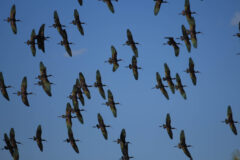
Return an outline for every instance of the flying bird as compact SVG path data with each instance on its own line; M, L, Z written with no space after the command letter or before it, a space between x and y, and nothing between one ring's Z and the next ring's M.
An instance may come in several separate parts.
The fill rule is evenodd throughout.
M163 94L165 97L165 98L169 100L169 97L167 92L165 88L165 87L169 87L168 86L164 86L164 84L162 82L160 74L157 72L156 71L156 76L157 84L156 84L154 88L153 86L153 90L155 87L156 89L160 89Z
M47 95L51 97L52 96L51 91L51 84L53 84L49 82L48 77L50 77L53 75L47 75L47 69L44 65L42 61L40 63L40 75L38 75L37 79L41 80L36 84L43 86L42 87Z
M167 1L161 0L153 0L156 2L155 5L154 10L154 14L155 16L158 15L160 8L162 3L169 3Z
M63 29L62 28L67 26L61 24L59 18L57 11L55 9L54 14L54 24L53 24L50 26L48 27L52 27L57 28L58 31L60 35L63 34L61 33Z
M196 12L192 12L190 8L190 4L189 0L185 0L184 9L181 14L180 12L180 15L186 16L187 22L188 20L189 26L191 23L191 19L193 18L192 15L192 14L196 14Z
M70 57L72 57L72 52L70 46L70 44L74 44L73 43L68 41L67 33L65 29L63 29L60 34L61 34L62 38L62 42L61 40L60 43L57 44L61 44L60 45L65 47L65 49Z
M177 78L173 78L172 79L170 70L167 64L165 63L164 62L165 76L164 78L163 76L163 81L167 81L168 82L168 86L169 86L173 94L175 93L175 87L173 82L171 81L176 79Z
M172 127L171 124L171 118L169 113L167 113L166 120L166 124L162 124L164 125L158 127L161 127L167 130L168 134L171 140L172 138L173 140L173 135L172 130L177 128Z
M47 141L44 139L42 139L41 135L42 137L42 132L41 125L38 125L36 133L36 136L33 136L33 138L28 138L31 139L37 142L37 144L41 152L43 152L43 146L42 141Z
M74 11L74 19L71 23L71 24L76 25L77 25L77 27L79 31L81 34L82 35L84 35L84 31L82 25L82 24L86 24L85 23L80 21L79 14L76 8Z
M66 123L67 129L71 129L72 127L72 118L76 118L76 117L71 115L71 114L73 110L70 104L71 103L67 103L66 107L66 111L65 115L57 116L65 119L66 119Z
M138 80L138 69L142 69L142 68L137 66L137 59L134 55L132 58L132 64L130 64L127 66L125 67L130 69L134 72L133 73L135 80Z
M6 89L9 88L13 87L11 86L6 86L4 80L4 78L2 72L0 72L0 88L1 92L5 99L7 99L9 101L10 100Z
M28 41L24 43L27 44L29 46L30 44L31 51L33 56L36 56L36 49L35 44L38 44L34 42L36 41L35 40L36 34L34 28L31 33L31 35L30 40L26 40Z
M186 156L190 158L190 160L192 160L193 159L188 149L188 147L193 147L191 145L187 145L185 141L185 137L184 130L182 130L180 134L180 141L178 145L174 147L179 147L177 148L182 149Z
M112 93L110 89L108 89L108 101L102 104L108 106L109 106L112 112L114 117L116 118L117 116L117 110L115 106L116 105L121 104L119 103L114 101L114 99Z
M126 132L124 128L123 128L120 135L120 139L119 137L116 141L113 141L119 144L120 144L121 151L122 153L125 157L128 156L128 143L129 143L131 142L127 142L126 139Z
M193 84L196 85L197 80L196 77L195 73L201 73L199 71L195 71L194 67L194 63L191 57L189 59L189 68L188 68L183 72L189 73Z
M187 31L184 25L181 26L182 32L182 36L180 38L176 38L181 40L184 41L185 44L187 48L187 50L190 54L191 50L191 45L188 35Z
M181 79L179 75L178 74L177 72L176 74L176 82L177 84L175 86L176 90L179 90L181 95L182 95L182 96L186 101L187 97L184 89L185 86L186 88L186 85L182 85Z
M73 133L71 128L69 128L68 131L68 137L65 141L65 142L70 143L71 143L72 147L76 153L79 153L79 150L77 144L76 146L76 142L81 141L77 139L74 139Z
M80 5L81 7L83 4L83 0L78 0L78 2Z
M107 4L108 7L111 12L114 13L114 8L111 1L114 1L118 2L118 0L98 0L101 1Z
M113 64L113 68L112 71L114 72L118 69L119 65L118 62L123 60L121 59L117 59L117 52L114 46L112 45L111 47L112 57L111 57L106 61L104 62L107 63L108 61L109 64Z
M105 140L109 139L108 138L108 134L106 128L111 126L107 125L105 125L102 117L100 113L99 112L97 116L98 118L98 123L95 127L94 125L93 128L98 128L99 129L100 127L103 137L104 135Z
M233 120L232 111L231 107L229 104L227 111L227 119L224 119L226 120L221 122L228 124L229 124L230 127L232 131L236 136L237 134L237 130L235 126L235 123L240 123L238 122Z
M127 38L128 40L122 45L126 45L131 46L132 50L133 51L135 56L138 57L138 50L136 46L137 45L139 45L139 43L134 41L133 38L131 31L128 29L127 30Z
M44 41L48 39L49 38L51 37L46 36L48 37L45 37L44 32L45 28L45 24L42 24L39 30L38 35L36 35L34 39L36 39L37 40L38 48L42 50L44 53L45 51L45 46Z
M13 158L14 154L14 151L13 146L12 146L9 138L7 134L5 132L4 135L4 141L6 145L7 146L3 146L5 147L1 150L9 150L10 153Z
M18 94L16 95L21 96L22 102L27 106L29 106L28 97L26 96L34 94L31 92L28 93L27 90L27 77L24 77L22 80L21 87L21 91L16 92L18 93L12 93L14 94Z
M88 89L88 87L93 87L91 85L87 85L83 74L82 73L81 71L79 74L80 86L84 93L87 97L89 99L91 99L91 97L90 93Z
M179 56L180 48L177 46L181 43L176 43L173 37L165 37L165 39L168 39L167 43L164 43L164 45L168 45L173 47L174 49L175 55L176 57Z
M98 88L99 92L103 99L106 99L105 94L103 87L107 85L103 84L102 85L101 75L99 70L97 70L96 73L96 82L94 83L94 87Z
M16 14L16 8L15 4L14 4L11 9L10 14L10 18L9 16L6 20L5 18L4 21L10 22L11 27L14 34L17 34L17 29L16 22L19 22L20 20L15 18Z
M14 160L18 160L19 159L19 155L18 148L17 144L22 144L20 142L16 141L15 136L15 132L13 128L11 128L10 131L9 135L10 137L10 143L13 149L13 158Z
M197 43L198 45L197 40L197 34L203 33L198 31L197 33L196 29L195 20L192 16L190 27L190 29L186 31L188 32L186 33L190 34L191 38L191 41L194 48L197 48Z

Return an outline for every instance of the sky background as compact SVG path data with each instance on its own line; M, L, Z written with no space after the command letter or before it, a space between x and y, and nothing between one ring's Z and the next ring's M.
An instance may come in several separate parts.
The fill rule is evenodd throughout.
M118 138L122 129L126 128L127 140L132 143L129 147L129 154L139 160L152 159L150 160L165 159L171 160L180 159L188 159L182 151L172 146L178 145L180 130L185 130L186 143L194 146L190 149L193 159L208 160L224 160L231 159L231 155L236 149L240 149L240 137L233 134L229 126L220 122L226 118L228 104L232 106L234 120L240 121L240 109L239 105L240 81L239 71L240 65L240 57L236 55L240 50L240 39L231 35L238 33L238 23L240 19L240 1L234 0L191 1L191 10L199 13L195 16L196 24L196 30L204 33L198 36L198 48L188 53L184 44L180 46L180 56L175 58L172 46L164 46L165 36L180 37L182 23L189 29L186 17L178 15L184 8L184 0L169 0L169 4L163 4L158 15L154 16L153 10L155 2L151 0L122 0L113 3L115 10L115 14L111 13L105 4L96 0L83 0L83 6L78 5L77 0L43 0L39 1L27 0L18 1L0 0L0 6L0 69L3 73L6 85L15 86L7 90L11 98L9 102L0 95L0 139L14 127L17 140L23 143L19 148L20 159L30 159L39 160L44 159L97 160L102 159L109 160L120 159L121 155L120 146L112 141ZM79 154L75 153L70 144L62 142L68 137L65 120L57 117L65 113L66 103L72 101L67 98L80 71L84 74L87 84L94 84L97 68L101 73L103 83L109 85L104 89L107 96L107 88L112 91L115 101L122 104L117 106L118 117L114 118L109 108L100 104L105 102L96 88L90 88L92 99L88 100L85 96L85 106L80 108L87 109L83 113L84 125L80 124L78 120L74 118L72 127L75 138L82 140L78 144ZM150 89L156 84L156 71L163 77L164 73L164 63L168 64L173 77L179 72L183 84L188 85L185 89L187 96L187 100L183 99L178 91L173 95L167 87L170 100L166 99L159 90ZM45 53L37 49L36 57L32 56L30 49L24 42L28 40L33 28L38 33L39 28L42 24L46 24L45 35L51 37L45 44ZM131 61L133 53L130 47L121 45L127 40L126 29L131 30L135 41L141 43L138 47L139 52L138 65L144 69L139 70L139 80L135 80L131 70L125 68ZM64 48L56 43L61 42L61 37L56 29L47 27L54 23L53 16L53 10L57 10L61 23L67 25L68 41L75 43L71 46L74 57L68 57ZM41 60L47 68L47 73L55 76L48 79L57 85L52 86L52 97L48 97L40 86L35 86L35 78L39 73L39 64ZM37 94L29 96L30 108L26 107L18 96L11 94L19 90L23 76L27 76L28 84L28 90ZM23 21L17 24L18 30L17 36L13 34L9 24L2 21L9 15L12 4L16 4L16 18ZM103 62L111 56L111 45L115 46L119 58L123 59L118 70L113 73L111 65ZM189 56L195 63L195 69L201 72L197 77L197 85L193 86L189 75L183 72L188 66ZM105 123L113 127L107 128L109 137L107 141L103 138L101 131L91 127L97 124L97 113L102 115ZM43 143L44 151L40 152L36 143L26 138L34 137L38 124L42 125L42 137L49 142ZM74 8L78 10L81 20L87 24L83 26L85 33L83 37L74 25L69 24L73 19ZM166 131L157 126L165 124L166 113L170 113L173 127L177 128L173 133L173 140L170 139ZM11 159L10 151L0 151L0 159ZM240 133L239 123L235 126ZM0 141L0 146L4 147L4 142Z

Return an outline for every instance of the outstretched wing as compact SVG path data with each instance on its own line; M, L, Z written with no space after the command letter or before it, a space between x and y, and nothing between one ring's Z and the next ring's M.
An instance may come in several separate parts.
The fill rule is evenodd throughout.
M234 134L237 135L237 130L234 123L231 123L230 126L231 129Z
M110 108L112 112L114 117L116 118L117 116L117 110L115 106L115 104L110 104Z
M96 82L100 84L102 84L100 71L98 69L96 72Z
M184 154L190 158L190 160L192 160L192 157L187 147L183 148L183 152L186 153Z
M135 68L132 68L133 73L135 80L138 80L138 69L134 67Z
M41 125L38 125L36 133L36 137L40 139L41 139L42 132Z
M156 0L155 6L154 9L154 15L156 16L159 12L161 6L161 2L158 0Z
M69 44L66 44L65 47L65 49L70 57L72 57L72 52Z
M106 3L109 9L113 14L114 12L114 8L112 4L111 0L105 0Z
M171 125L171 120L169 112L166 117L166 126L170 127Z
M113 45L111 46L112 58L113 60L117 60L117 52L114 46Z
M98 87L100 93L103 99L106 99L105 93L103 87Z
M177 45L177 44L173 46L174 48L175 55L176 57L179 56L180 49Z
M51 91L51 86L50 82L46 79L45 81L45 78L42 82L43 85L42 86L46 94L51 97L52 96Z
M45 76L47 75L46 71L47 73L47 70L42 61L40 63L40 75L44 77Z
M76 8L74 11L74 15L75 21L77 25L78 29L82 36L83 34L84 36L84 31L80 21L79 14Z
M13 20L9 23L11 23L11 27L14 34L17 34L17 30L16 23L14 20L15 20L16 10L16 8L14 4L11 9L10 16L10 18Z
M75 20L79 20L79 14L77 10L78 9L74 9L74 16Z
M156 72L156 78L158 85L158 86L162 86L163 85L160 74L158 73L160 72Z
M127 142L125 140L126 136L126 132L124 128L123 128L121 132L120 137L120 138L123 143Z
M172 130L171 128L167 128L168 136L169 134L170 139L173 139L173 135Z
M189 0L185 0L185 3L184 8L186 12L190 11L190 5Z
M111 91L112 90L108 89L108 102L114 102L113 96Z
M131 31L128 29L127 30L127 35L128 41L133 42L133 39Z
M189 70L194 70L194 63L191 57L189 59Z
M28 97L27 99L27 94L23 94L26 93L27 93L27 77L24 77L22 81L21 88L21 93L24 93L21 95L22 101L26 106L29 106Z
M104 122L102 117L100 113L98 113L98 119L99 125L104 125Z
M75 111L77 117L80 123L83 124L84 122L83 117L79 109Z
M227 116L229 121L233 121L232 112L231 106L229 104L227 111Z
M81 7L83 4L83 0L78 0L78 1Z
M3 96L9 101L9 97L6 89L3 76L2 72L0 72L0 89L1 91Z
M115 63L113 63L113 67L112 71L114 72L118 69L119 65L117 62Z
M186 144L185 141L185 137L184 130L181 130L180 137L180 143L182 144Z
M55 9L54 14L54 21L56 25L59 25L60 23L59 17L57 11Z
M165 78L166 77L170 76L170 70L167 64L168 63L164 63L165 74Z
M33 56L37 55L36 54L36 52L35 43L31 44L31 51ZM33 42L34 42L36 35L34 28L31 33L30 41Z

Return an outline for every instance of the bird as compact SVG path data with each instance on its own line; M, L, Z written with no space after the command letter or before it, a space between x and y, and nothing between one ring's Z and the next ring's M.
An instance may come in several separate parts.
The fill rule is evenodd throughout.
M112 45L111 47L112 57L111 57L106 61L104 62L106 63L113 64L112 72L113 71L114 72L118 69L119 65L118 62L121 61L122 61L122 59L118 59L117 56L117 52L114 46Z
M42 140L41 134L42 136L42 132L41 125L38 125L36 133L36 136L33 136L33 138L28 138L31 139L37 142L37 144L41 152L43 152L43 146L42 142L47 140L43 139Z
M65 47L65 49L70 57L72 57L72 52L70 46L70 44L74 44L73 43L68 41L67 33L65 29L63 29L60 34L61 34L62 38L62 42L61 40L58 44Z
M180 137L180 141L177 146L173 146L175 147L179 147L177 148L182 149L186 156L190 158L190 160L192 160L193 159L188 149L189 147L193 147L191 145L187 145L185 141L185 137L184 130L181 130Z
M184 89L185 86L186 88L186 85L182 85L181 79L178 73L176 73L176 82L177 84L175 86L176 90L179 90L181 95L182 95L182 96L186 101L187 97Z
M193 85L196 85L197 81L197 79L195 73L200 73L200 72L195 70L194 63L191 57L189 59L189 67L183 72L189 73L192 81Z
M99 92L103 99L106 99L105 93L103 87L107 85L103 84L102 85L101 75L99 70L97 70L96 73L96 82L94 83L94 87L98 88Z
M65 141L64 139L64 142L71 143L72 147L76 153L79 153L79 150L77 144L76 146L76 142L81 141L79 140L74 138L73 133L71 128L69 128L68 131L68 137Z
M9 101L10 100L7 92L7 88L11 88L13 86L8 85L10 86L6 86L4 80L3 74L4 73L0 72L0 89L3 96L3 97Z
M135 57L138 57L138 50L136 46L137 45L139 45L139 43L134 41L132 34L130 30L131 29L127 29L127 41L122 45L126 45L131 46L132 50L134 53Z
M164 84L162 82L160 74L157 72L156 71L156 76L157 84L155 85L156 86L151 89L157 88L155 89L160 89L163 94L165 97L165 98L169 100L169 96L165 88L165 87L169 87L168 86L164 86Z
M143 69L140 67L138 67L137 62L137 58L134 56L132 56L132 63L127 66L124 67L131 69L133 72L133 73L135 80L138 80L138 69Z
M20 20L15 18L16 14L16 7L14 3L11 8L10 15L11 16L6 19L4 19L4 21L9 22L10 22L11 27L14 34L17 34L17 29L16 22L22 21Z
M187 48L187 50L190 54L191 50L191 45L188 35L187 31L184 25L181 26L182 32L182 36L180 38L176 38L181 40L184 41L185 44Z
M71 23L71 24L76 25L78 29L82 36L83 34L84 36L84 31L82 25L82 24L86 24L85 23L80 21L79 14L76 8L74 11L74 19Z
M28 97L26 96L34 94L31 92L27 92L27 77L25 76L22 80L21 87L21 91L16 92L18 93L12 93L14 94L18 94L16 95L21 96L22 101L26 106L30 106L28 101Z
M158 126L161 127L164 129L166 129L171 140L172 138L173 140L173 135L172 130L177 128L172 127L171 124L171 118L169 113L167 113L166 120L165 124Z
M167 1L161 0L153 0L156 2L154 8L154 14L155 16L158 15L160 8L162 3L169 3Z
M121 104L119 103L114 101L113 95L110 89L108 89L107 93L108 91L108 101L102 104L108 106L109 106L112 112L114 117L116 118L117 116L117 110L115 105Z
M91 99L91 95L88 89L88 87L93 87L91 85L87 85L83 74L81 71L79 74L80 86L84 93L87 97L89 99Z
M58 117L66 119L66 123L67 129L71 129L72 127L72 118L76 118L76 116L72 116L71 114L73 110L69 102L68 104L67 102L65 115L58 116Z
M112 127L109 125L105 125L102 117L100 113L99 112L97 116L98 120L98 124L95 126L92 127L94 128L98 128L99 129L100 127L103 136L106 141L108 138L108 134L106 128L108 127Z
M107 4L108 7L111 12L114 13L114 11L115 13L114 8L111 1L115 1L118 2L118 0L98 0L101 1Z
M36 49L35 44L38 44L34 42L36 41L35 40L36 34L34 28L31 33L31 35L30 40L26 40L28 41L24 43L27 44L29 46L30 44L31 51L33 56L35 57L36 55Z
M167 81L168 82L168 86L169 86L173 94L175 93L175 88L174 84L172 80L175 80L177 78L172 78L171 75L170 69L169 68L167 64L168 63L164 63L165 75L165 77L163 77L163 81Z
M45 28L45 24L42 24L40 28L38 34L33 38L37 40L38 48L42 50L44 54L45 50L45 46L44 41L50 38L51 37L46 36L48 37L45 37L44 32Z
M235 126L235 123L240 123L238 122L233 120L232 110L230 104L227 109L227 119L224 119L226 120L221 122L228 124L229 124L230 127L232 131L236 136L237 134L237 130Z
M165 37L165 39L168 39L167 43L164 43L164 45L168 45L173 47L174 49L175 56L178 57L179 56L180 48L177 46L181 43L176 43L173 37Z

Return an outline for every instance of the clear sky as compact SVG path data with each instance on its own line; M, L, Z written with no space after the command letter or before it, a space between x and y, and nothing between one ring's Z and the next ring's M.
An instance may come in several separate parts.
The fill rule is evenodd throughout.
M180 55L176 59L172 47L163 45L165 36L179 37L181 33L181 25L184 24L188 28L186 17L178 15L184 8L184 0L169 0L169 4L163 4L158 15L154 16L153 10L155 2L151 0L122 0L113 3L116 14L112 14L104 3L96 0L83 0L83 6L78 5L77 0L43 0L39 1L27 0L18 1L0 0L0 7L0 71L4 74L5 84L15 86L8 90L10 98L9 102L0 95L0 138L13 127L16 133L16 139L24 144L19 146L20 159L29 159L40 160L44 159L75 160L79 159L86 160L118 160L121 156L120 146L112 141L118 138L122 128L126 129L128 141L132 143L129 147L129 154L139 160L152 159L150 160L165 159L171 160L180 159L188 159L182 151L174 147L179 141L180 130L184 129L187 143L194 146L190 149L193 159L206 160L225 160L230 159L233 151L240 148L240 135L235 136L227 125L220 122L226 118L228 104L232 106L234 120L240 121L239 95L240 91L239 79L240 57L235 54L240 52L240 39L232 36L238 31L238 22L240 18L240 1L234 0L191 1L191 10L198 12L195 16L197 31L204 32L198 36L198 49L192 48L192 52L188 53L184 44L180 46ZM87 84L94 84L97 68L101 73L103 83L108 85L104 90L110 89L114 95L114 99L122 104L117 106L118 117L114 118L109 108L100 104L105 102L95 88L89 88L93 99L89 100L85 97L86 106L82 107L88 111L82 113L85 122L82 126L77 119L73 119L73 127L74 137L82 140L77 144L80 152L76 154L70 145L62 141L67 138L67 132L65 120L56 117L64 114L67 102L72 102L67 98L80 71L84 74ZM166 100L160 91L151 89L156 83L155 75L158 71L163 78L164 72L164 63L168 63L172 76L179 73L183 83L187 85L185 89L188 100L184 100L178 91L173 95L167 87L170 100ZM30 38L32 29L38 30L42 23L46 24L45 35L52 37L45 44L45 53L37 49L37 56L33 57L29 47L23 43ZM135 80L131 71L125 68L131 61L133 53L130 47L121 45L127 40L126 31L129 27L135 40L140 43L138 47L139 53L138 64L144 69L139 71L139 80ZM53 15L54 10L58 11L61 23L67 25L68 41L75 43L71 46L73 53L73 58L68 57L63 46L56 44L62 40L56 29L47 27L53 24ZM47 73L55 75L48 80L56 84L52 86L52 97L48 97L40 86L35 86L35 78L39 73L39 64L41 60L47 68ZM28 108L21 102L21 98L11 94L19 89L23 76L27 76L28 84L28 90L36 94L29 96L30 107ZM17 23L18 31L17 35L13 34L9 24L2 21L9 15L12 4L16 4L16 17L23 22ZM108 128L109 139L105 141L100 131L91 127L97 123L97 113L101 113L106 124L110 124L113 128ZM118 53L118 57L123 59L118 70L113 73L111 65L104 63L111 55L110 45L114 45ZM43 132L42 137L49 141L44 144L43 154L38 148L36 143L26 138L33 137L39 124L41 124ZM197 85L193 86L189 75L183 72L188 66L189 56L195 63L195 68L202 73L197 75ZM168 137L167 132L158 126L165 122L166 113L170 113L172 120L172 125L178 129L173 132L173 141ZM73 19L73 12L75 8L79 11L81 21L86 22L84 26L85 35L81 36L76 27L70 24ZM6 151L0 151L0 159L11 159L10 153ZM1 140L0 147L5 146ZM238 123L236 129L240 132Z

